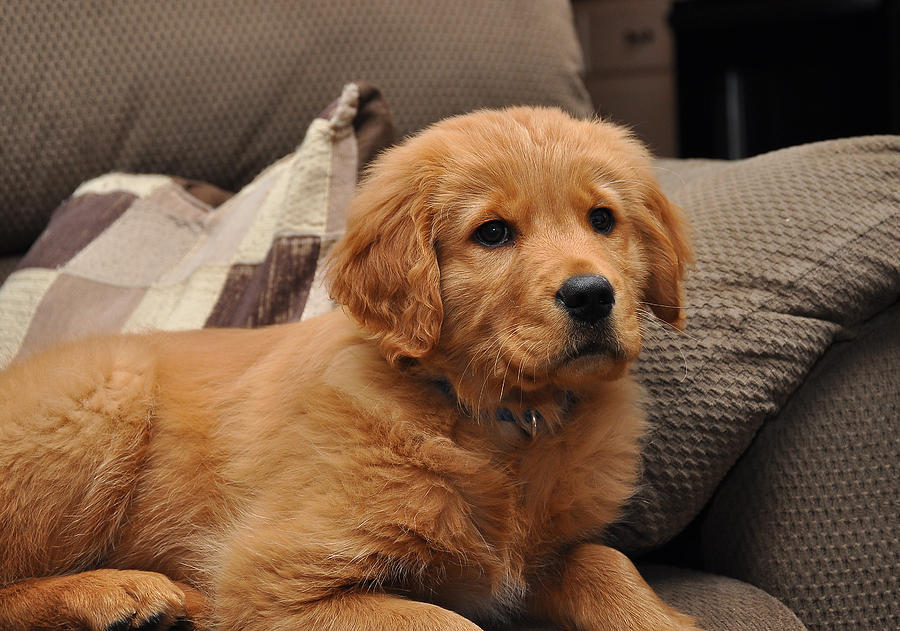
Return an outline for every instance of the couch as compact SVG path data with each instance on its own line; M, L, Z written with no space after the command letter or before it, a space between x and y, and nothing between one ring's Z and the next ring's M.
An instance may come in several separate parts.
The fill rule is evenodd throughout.
M246 3L237 0L137 3L38 0L7 5L0 21L3 61L0 65L0 280L0 364L53 342L100 330L260 325L306 317L331 307L316 270L342 228L343 212L360 170L381 148L445 116L477 108L519 104L554 105L582 117L594 110L580 79L581 58L567 2L560 0L356 3L349 0ZM637 373L646 391L650 422L640 489L604 538L633 557L662 598L693 615L709 630L884 629L900 627L900 305L900 137L873 136L813 143L739 161L658 160L656 173L668 195L684 208L692 226L697 262L687 287L688 324L683 334L649 324Z

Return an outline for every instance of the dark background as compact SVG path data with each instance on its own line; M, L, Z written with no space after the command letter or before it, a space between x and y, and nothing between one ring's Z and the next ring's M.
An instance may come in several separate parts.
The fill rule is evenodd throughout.
M664 15L656 24L636 26L641 17L618 33L604 33L596 24L611 22L596 18L593 31L583 28L584 15L599 8L615 12L616 0L576 0L573 4L587 59L587 82L599 112L634 127L660 154L680 157L741 158L796 144L841 137L900 132L900 0L633 0L629 10ZM618 76L590 57L591 37L623 37L625 66L649 48L657 47L672 55L668 60L657 60L640 70L645 81L669 73L672 95L670 103L659 95L647 104L646 91L632 90L612 99L603 90L609 82L592 85L591 76L601 68L603 77Z

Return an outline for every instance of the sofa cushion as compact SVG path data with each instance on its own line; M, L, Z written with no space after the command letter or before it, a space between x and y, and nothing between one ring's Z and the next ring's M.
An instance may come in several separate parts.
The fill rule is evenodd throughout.
M765 424L749 449L722 484L702 522L703 554L707 567L761 587L787 604L811 628L891 629L900 627L900 476L897 470L900 453L900 302L863 325L855 337L834 343L777 417Z
M636 371L647 390L651 428L644 454L644 472L641 488L628 506L622 521L608 531L608 540L631 553L645 552L668 541L698 514L767 418L774 416L832 343L897 300L900 281L900 136L884 136L837 140L795 147L735 162L659 161L658 175L668 195L684 208L692 225L697 264L687 284L687 325L683 335L654 320L646 322L646 344Z
M354 192L360 159L366 159L380 147L370 141L385 137L382 132L357 135L357 130L390 129L390 122L377 89L348 83L338 100L311 124L299 148L270 167L234 196L205 184L159 175L109 174L84 183L55 213L49 226L0 289L0 364L51 345L98 332L184 329L208 326L256 326L310 317L332 307L320 278L318 264L343 232L346 208Z
M2 47L0 117L0 254L24 252L44 227L54 207L81 182L113 170L144 173L168 173L207 181L227 190L238 190L267 165L292 150L297 134L344 83L364 76L381 87L395 108L401 136L446 116L481 107L516 104L556 104L582 116L591 113L589 98L580 78L581 56L567 0L522 0L510 2L423 0L415 3L301 0L258 4L235 0L195 0L177 3L74 0L66 2L5 2L0 27Z
M727 577L666 566L647 565L638 567L645 579L665 602L697 619L701 628L707 631L805 631L806 627L786 605L769 594L747 583Z
M0 256L0 284L2 284L5 280L16 268L22 259L22 255L13 255L9 256Z

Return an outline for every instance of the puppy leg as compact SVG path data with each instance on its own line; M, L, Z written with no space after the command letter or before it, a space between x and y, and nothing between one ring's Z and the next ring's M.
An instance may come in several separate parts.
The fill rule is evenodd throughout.
M612 631L626 629L637 631L698 631L695 621L664 603L643 579L629 559L621 553L609 547L596 544L582 544L571 551L559 581L535 600L533 607L535 615L561 625L565 628L583 631Z
M317 521L313 515L295 518L281 518L274 524L252 521L225 545L220 574L214 578L215 627L221 631L296 631L309 629L319 631L480 631L478 626L459 614L435 605L394 596L368 586L388 577L405 574L401 564L372 553L372 542L367 555L365 544L348 533L336 534L330 526L321 525L312 533L306 529ZM264 514L273 512L261 507L257 512Z
M146 358L122 356L111 344L98 343L92 346L75 347L31 359L0 374L0 565L0 586L31 577L59 575L89 569L108 553L126 511L145 459L153 416L153 371Z
M11 631L27 631L33 629L86 629L92 631L101 631L113 628L121 630L144 626L166 628L176 622L195 629L208 629L209 607L204 596L192 588L172 581L160 574L150 572L103 569L71 575L26 580L0 589L0 629Z
M289 631L311 629L318 631L481 631L479 626L460 615L432 604L409 600L378 592L351 592L340 593L317 600L300 604L283 601L275 608L249 612L245 601L244 610L235 619L227 619L227 612L217 611L226 615L219 619L218 629L231 631Z
M199 615L205 608L204 599L196 591L156 573L105 569L76 573L96 567L113 548L145 462L154 415L154 368L148 353L134 343L102 340L32 358L0 374L0 584L0 629L58 628L63 629L103 629L112 625L125 628L150 621Z

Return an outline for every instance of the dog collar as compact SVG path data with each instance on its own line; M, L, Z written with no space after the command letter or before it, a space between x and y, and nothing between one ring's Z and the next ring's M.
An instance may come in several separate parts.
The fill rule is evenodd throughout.
M545 425L544 416L539 409L529 408L522 411L521 415L517 414L510 408L504 406L495 408L493 415L494 419L501 422L507 422L516 424L526 436L532 439L537 435L540 425ZM459 401L450 382L445 379L438 379L434 383L447 397L455 401L467 415L473 416L471 410ZM566 390L560 413L560 418L565 418L576 402L576 397L574 393Z
M500 407L495 410L494 415L497 420L503 422L512 422L519 426L525 434L532 438L537 434L539 421L543 421L543 416L539 410L535 409L528 409L524 410L521 416L517 415L511 410L505 407Z

